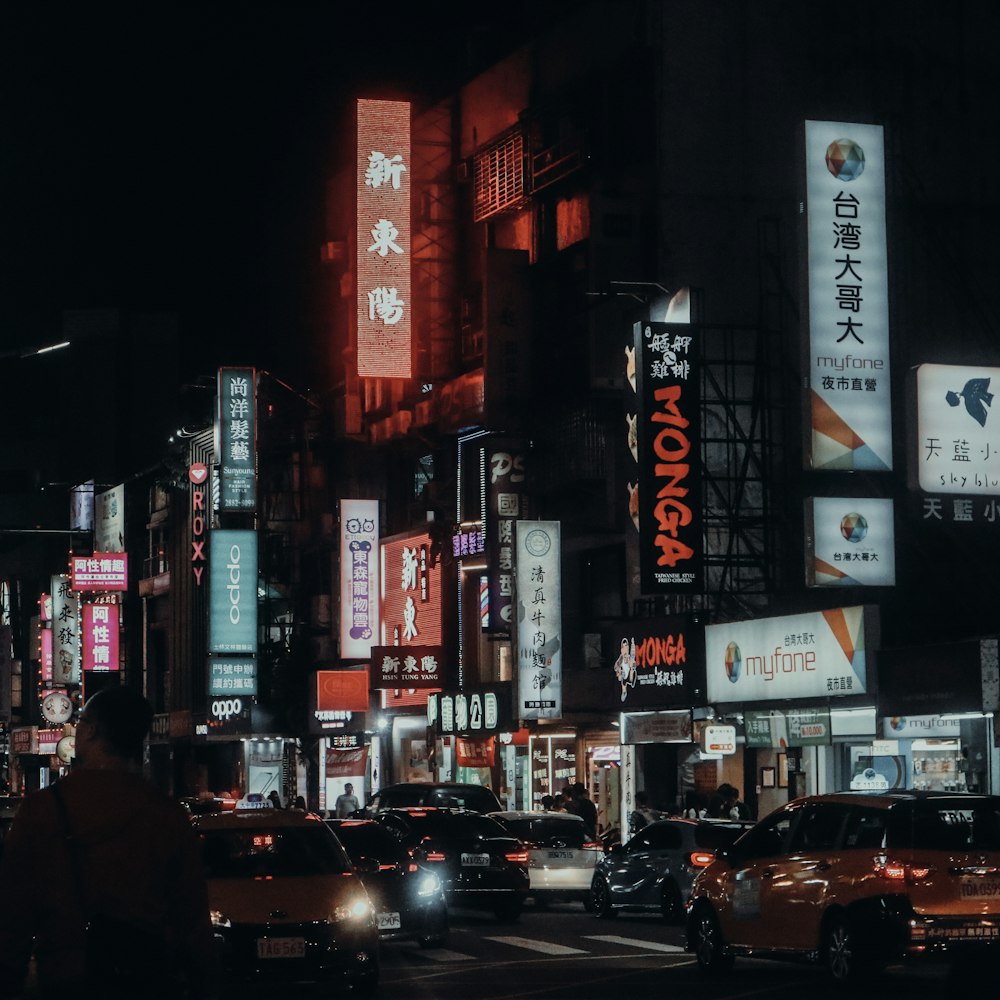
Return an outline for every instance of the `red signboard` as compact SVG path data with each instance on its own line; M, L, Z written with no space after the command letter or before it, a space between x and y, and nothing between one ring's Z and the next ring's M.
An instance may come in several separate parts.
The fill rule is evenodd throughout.
M53 634L51 628L47 627L40 628L40 680L44 683L53 681Z
M429 557L431 542L429 534L425 533L389 539L382 543L380 583L381 597L381 626L382 646L442 645L441 605L441 573L440 562L431 567Z
M410 103L406 102L361 99L357 105L357 220L356 240L358 376L409 378L412 372L411 341L412 318L411 271L412 238L411 223Z
M316 708L317 712L337 712L341 711L364 712L369 708L369 671L365 670L322 670L317 672L317 701Z
M455 742L456 746L456 762L459 766L468 767L492 767L495 762L495 737L480 740L461 737L457 737Z
M82 606L83 629L82 640L83 670L102 672L110 672L119 670L119 606L112 604L95 604L87 603Z
M367 764L368 746L363 746L355 749L329 749L326 754L326 779L346 778L365 774Z
M125 591L128 586L127 555L123 553L97 552L88 556L72 556L70 560L71 590L77 593L84 592Z

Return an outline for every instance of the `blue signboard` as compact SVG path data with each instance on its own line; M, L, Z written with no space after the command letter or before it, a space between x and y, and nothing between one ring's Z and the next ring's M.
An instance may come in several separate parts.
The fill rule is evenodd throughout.
M251 530L231 530L215 529L209 533L209 576L210 590L209 613L209 652L255 654L257 650L257 534Z
M235 696L257 696L256 660L252 657L221 656L210 659L208 665L208 694L213 697Z
M256 509L256 377L254 369L220 368L218 372L218 425L220 510L248 511Z

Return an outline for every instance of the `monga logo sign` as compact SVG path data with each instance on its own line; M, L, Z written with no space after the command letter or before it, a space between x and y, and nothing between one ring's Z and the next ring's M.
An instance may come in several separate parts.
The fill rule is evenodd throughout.
M209 569L210 591L209 622L209 653L257 653L257 537L255 531L215 529L209 533Z

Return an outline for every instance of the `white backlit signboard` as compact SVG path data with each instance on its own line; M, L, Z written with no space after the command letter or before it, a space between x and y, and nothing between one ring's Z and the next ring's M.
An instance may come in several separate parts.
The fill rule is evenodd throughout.
M1000 388L1000 369L994 368L924 364L917 367L918 453L915 459L921 491L941 494L1000 495L1000 416L993 413L994 392Z
M824 498L807 498L805 523L806 537L806 583L811 587L860 586L893 586L895 582L893 500L878 498Z
M749 702L808 697L840 697L863 694L867 691L866 660L875 624L875 608L855 606L788 616L712 625L706 628L706 688L708 703Z
M411 242L410 103L362 99L357 102L356 233L358 376L410 378L412 369L411 346Z
M561 618L560 523L552 521L516 521L515 526L515 549L517 601L518 695L517 714L521 720L561 718L562 713L562 682L561 659L562 633Z
M811 435L808 458L812 469L856 471L888 471L892 469L887 266L885 222L885 173L883 128L855 123L807 121L805 125L808 232L809 372Z
M372 644L378 642L379 622L379 502L375 500L342 499L340 503L340 656L345 659L366 659L370 656Z
M71 589L71 580L68 574L58 574L51 577L53 657L52 680L58 684L79 684L81 680L81 606L79 594Z
M256 374L254 369L220 368L217 375L218 430L220 501L220 511L250 511L256 508L257 451L256 446Z

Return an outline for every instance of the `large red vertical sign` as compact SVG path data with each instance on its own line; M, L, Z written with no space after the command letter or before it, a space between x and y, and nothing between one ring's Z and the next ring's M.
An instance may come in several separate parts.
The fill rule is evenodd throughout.
M410 378L412 372L411 323L411 244L410 103L360 99L357 105L357 224L356 239L358 376L366 377Z

